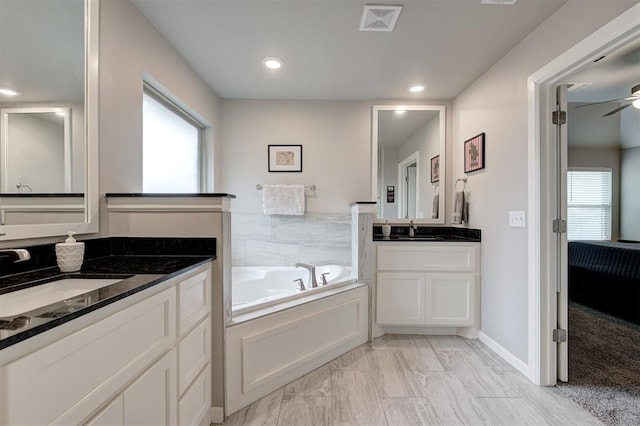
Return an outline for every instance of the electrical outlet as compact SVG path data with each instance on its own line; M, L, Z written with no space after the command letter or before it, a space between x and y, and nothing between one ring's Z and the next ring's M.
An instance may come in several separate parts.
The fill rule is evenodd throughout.
M509 214L509 226L513 228L516 227L522 228L526 228L526 218L525 211L510 211Z

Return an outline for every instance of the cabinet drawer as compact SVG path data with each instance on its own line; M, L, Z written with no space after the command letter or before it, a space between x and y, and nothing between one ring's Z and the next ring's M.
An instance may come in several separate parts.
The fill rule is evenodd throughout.
M208 269L191 277L178 284L178 307L179 329L179 335L181 336L200 320L209 313L210 309L211 279L210 270Z
M175 342L175 288L170 288L64 338L44 348L26 356L0 369L1 384L12 391L2 393L7 409L0 413L0 424L42 424L57 423L76 424L82 421L120 390L130 379L141 371Z
M395 246L378 246L377 255L377 270L400 271L438 271L461 272L471 272L475 270L476 266L476 247L470 246L465 246L429 243L429 246L418 246L411 244L406 244Z
M198 375L191 386L180 400L178 406L178 424L182 426L197 425L210 425L210 420L211 394L210 367L207 367Z
M178 385L179 395L182 395L187 388L197 376L204 366L208 364L211 358L211 327L210 318L208 315L203 321L184 337L178 346Z

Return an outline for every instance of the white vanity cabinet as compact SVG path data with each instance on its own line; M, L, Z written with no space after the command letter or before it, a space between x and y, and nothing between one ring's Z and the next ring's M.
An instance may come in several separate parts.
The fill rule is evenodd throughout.
M211 359L211 309L211 271L210 263L117 302L123 308L52 343L0 367L0 425L27 424L71 424L112 425L146 424L161 425L209 423L210 419L211 397L210 367ZM56 333L55 327L44 333Z
M479 243L423 243L407 242L405 243L384 243L377 246L376 304L376 324L383 326L426 326L449 327L478 327L479 295L479 281L480 247Z

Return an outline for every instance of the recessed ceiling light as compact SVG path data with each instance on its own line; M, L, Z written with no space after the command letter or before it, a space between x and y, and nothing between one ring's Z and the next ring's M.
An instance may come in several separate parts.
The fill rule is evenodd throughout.
M17 96L21 94L22 93L17 90L5 87L0 87L0 93L1 95L10 96Z
M403 114L406 113L406 109L404 107L400 107L394 110L395 113L401 115L399 114Z
M274 57L267 57L262 60L263 65L268 68L272 70L276 70L281 68L282 67L284 63L281 59Z
M408 90L413 93L418 93L423 91L426 89L426 85L421 83L415 83L417 84L412 84L412 85L408 87Z

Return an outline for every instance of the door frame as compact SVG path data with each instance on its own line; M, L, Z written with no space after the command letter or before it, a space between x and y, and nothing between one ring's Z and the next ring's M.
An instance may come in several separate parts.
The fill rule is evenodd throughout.
M409 214L406 203L408 199L408 183L406 179L408 167L415 163L416 171L416 212L413 212L415 218L419 201L420 177L419 172L420 166L419 151L416 151L406 157L398 163L398 214L398 218L405 219Z
M555 160L555 155L552 143L555 138L555 130L550 118L555 105L554 89L565 78L586 66L601 55L605 55L634 39L640 37L640 4L636 4L531 75L527 80L528 112L528 207L529 214L528 245L528 376L535 384L546 386L557 384L557 358L556 347L552 340L552 331L555 327L557 316L556 286L553 267L556 256L555 237L552 231L552 221L555 217Z

